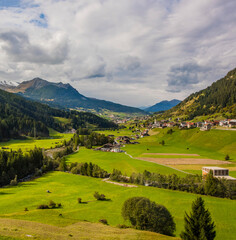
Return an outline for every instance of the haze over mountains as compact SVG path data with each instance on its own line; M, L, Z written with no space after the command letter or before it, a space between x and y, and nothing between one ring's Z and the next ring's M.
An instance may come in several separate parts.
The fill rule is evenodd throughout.
M0 83L0 88L9 92L21 94L24 97L43 102L55 107L56 106L58 107L69 108L87 110L87 111L92 109L99 112L104 109L116 112L132 113L145 114L144 111L137 108L126 106L108 101L91 98L85 96L81 94L74 88L69 84L57 83L49 82L40 78L34 78L34 79L20 83L18 86Z
M169 101L165 100L160 102L155 104L155 105L149 107L144 109L145 111L150 112L154 112L165 111L170 109L180 103L182 101L175 99Z

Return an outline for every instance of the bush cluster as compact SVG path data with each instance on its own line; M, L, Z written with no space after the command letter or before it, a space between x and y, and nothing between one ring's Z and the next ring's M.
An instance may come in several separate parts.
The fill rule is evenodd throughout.
M48 204L41 204L36 208L39 209L50 209L61 208L62 207L61 203L55 203L54 201L50 200Z

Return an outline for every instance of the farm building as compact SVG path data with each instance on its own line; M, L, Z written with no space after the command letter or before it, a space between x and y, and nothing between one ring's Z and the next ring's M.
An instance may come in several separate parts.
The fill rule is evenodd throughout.
M211 128L211 124L207 123L208 124L204 124L200 129L202 131L209 131Z
M236 178L230 177L229 174L229 169L217 167L203 167L202 170L202 176L204 177L212 171L214 177L221 178L225 178L229 180L236 180Z

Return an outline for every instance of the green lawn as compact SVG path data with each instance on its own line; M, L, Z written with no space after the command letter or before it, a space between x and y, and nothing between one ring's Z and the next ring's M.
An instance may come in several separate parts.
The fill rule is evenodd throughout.
M197 195L183 192L167 190L149 187L139 186L136 188L127 188L107 183L99 179L59 172L53 172L45 175L33 181L20 184L16 187L7 187L1 189L0 200L0 217L10 218L34 221L59 226L66 226L81 221L85 220L97 223L99 219L105 218L111 226L124 223L121 214L121 208L123 203L127 198L135 196L145 196L158 203L165 205L174 217L177 227L177 236L183 228L183 222L184 212L190 210L192 201L196 199ZM217 240L232 240L236 235L236 230L235 226L236 222L236 202L228 199L223 199L212 197L203 196L207 207L211 213L217 227ZM39 210L35 208L40 204L48 203L50 200L62 203L62 209L46 210ZM95 201L93 194L95 190L106 195L112 201ZM77 197L81 197L88 204L77 204ZM23 208L27 207L29 211L25 212ZM46 193L48 189L52 193ZM58 216L62 213L62 217Z
M52 147L54 149L57 144L61 144L65 139L66 141L70 140L73 135L74 134L66 134L60 133L52 129L50 129L50 136L49 138L41 139L37 139L29 138L22 140L11 140L7 142L0 142L0 148L2 148L2 147L14 150L18 150L20 147L22 151L27 151L34 148L36 146L42 148L48 149Z
M129 136L133 135L134 137L135 133L134 133L130 130L126 128L125 129L113 130L97 131L99 133L107 135L114 135L115 137L122 136Z
M160 165L150 162L134 159L130 158L130 157L123 153L118 153L106 152L96 151L82 147L81 147L78 152L67 156L67 160L70 162L91 162L96 164L111 173L113 169L117 169L122 171L121 172L125 175L130 175L134 172L138 173L147 170L151 172L157 172L161 174L172 174L174 173L180 176L185 176L185 174L183 173L168 167Z

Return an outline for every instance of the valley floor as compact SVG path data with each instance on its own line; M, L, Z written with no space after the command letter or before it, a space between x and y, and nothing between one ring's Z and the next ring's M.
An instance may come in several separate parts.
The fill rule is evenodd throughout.
M32 181L21 183L14 187L5 187L0 189L0 235L13 237L8 239L28 239L27 234L40 239L107 239L107 235L111 239L161 239L165 240L176 239L153 233L143 232L132 229L125 229L113 228L119 224L126 224L121 215L121 209L124 202L128 197L143 196L167 207L173 216L177 227L176 234L177 238L184 227L184 213L190 211L192 202L199 195L144 186L128 187L99 179L62 172L52 172ZM200 132L195 129L181 131L177 129L171 135L166 133L166 129L154 129L151 135L138 140L140 144L125 145L122 149L128 154L96 151L82 147L77 152L66 157L68 162L92 162L111 173L114 168L122 171L123 174L129 176L134 172L138 173L146 170L163 174L176 174L183 177L188 173L201 173L202 166L220 164L216 166L226 167L230 169L230 175L236 177L236 132L212 130L208 132ZM215 240L233 240L236 235L236 201L207 196L203 196L206 206L209 210L216 225L217 236ZM65 139L69 139L72 135L58 135L54 132L54 139L20 141L14 140L7 143L1 143L1 146L14 149L21 147L24 151L37 145L51 148ZM62 208L41 210L36 207L41 204L46 204L51 200L62 204ZM132 131L126 129L117 131L106 131L100 132L107 135L112 134L116 136L133 135ZM93 196L95 191L105 194L111 201L96 201ZM109 227L98 223L100 219L107 219ZM230 155L231 161L223 161L226 154ZM82 198L83 204L78 204L77 198ZM158 144L161 140L165 140L165 145ZM26 207L29 211L24 211ZM216 160L220 162L211 162Z

